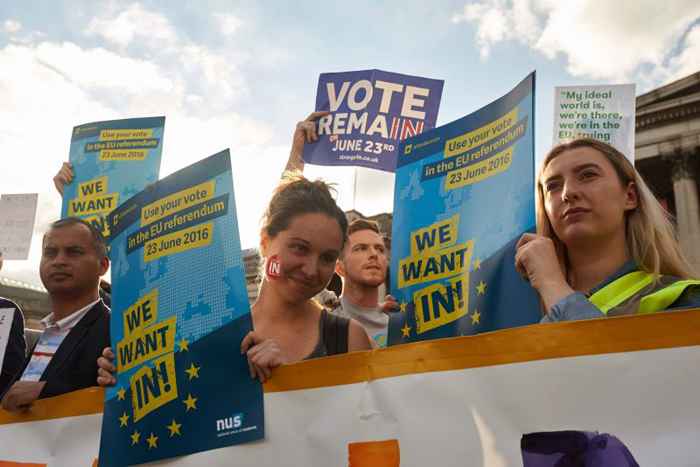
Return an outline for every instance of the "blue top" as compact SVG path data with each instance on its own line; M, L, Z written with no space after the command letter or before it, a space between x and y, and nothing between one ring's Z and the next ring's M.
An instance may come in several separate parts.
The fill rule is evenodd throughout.
M549 312L541 320L542 323L600 318L602 318L606 316L592 303L587 299L599 290L628 273L639 270L636 264L633 260L629 260L618 270L587 293L575 292L564 298L550 308ZM700 307L700 286L690 286L679 297L676 301L671 304L667 309L676 309Z

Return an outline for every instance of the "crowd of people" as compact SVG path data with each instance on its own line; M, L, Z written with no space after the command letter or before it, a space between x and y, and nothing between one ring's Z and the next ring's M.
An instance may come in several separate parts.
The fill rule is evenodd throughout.
M681 253L672 222L626 157L608 144L589 139L579 139L554 147L547 155L537 178L537 233L522 235L513 262L541 297L542 323L700 307L700 280ZM259 295L252 307L253 330L240 342L240 350L247 355L251 377L266 381L275 367L303 360L386 346L389 315L398 305L391 296L379 297L380 286L385 282L389 259L383 237L376 223L362 218L348 225L345 215L335 202L330 185L303 178L303 146L318 140L315 121L326 113L316 111L296 126L286 174L274 192L263 217L259 248L265 264ZM43 237L40 276L50 298L51 312L42 322L44 329L34 349L26 349L21 309L9 300L0 299L0 308L16 309L0 378L2 408L12 411L27 409L36 400L95 385L115 385L115 365L109 337L108 283L100 282L109 265L104 238L91 224L73 217L54 222ZM313 298L325 289L335 272L343 278L343 288L336 307L326 309ZM64 164L54 180L60 193L73 176L70 164Z

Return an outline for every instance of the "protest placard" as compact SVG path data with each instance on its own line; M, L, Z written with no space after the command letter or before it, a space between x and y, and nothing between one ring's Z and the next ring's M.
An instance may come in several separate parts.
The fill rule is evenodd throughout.
M158 180L163 142L163 130L165 117L149 117L97 122L80 125L73 129L69 157L74 173L74 180L64 188L61 218L72 216L81 218L92 223L109 241L110 233L106 220L107 215L118 206L150 184Z
M568 86L555 88L553 141L554 145L576 138L585 137L596 139L614 146L634 164L635 134L635 111L636 105L634 84L622 84L624 85Z
M36 215L38 194L3 194L0 198L0 250L3 260L23 260L28 258Z
M471 334L537 322L540 316L537 294L514 269L515 245L522 234L535 227L534 182L534 140L533 133L535 77L533 72L509 93L478 111L451 123L408 139L402 143L396 174L392 231L391 283L393 296L399 301L401 312L391 317L389 328L389 345L442 337Z
M240 353L240 342L252 327L241 254L229 154L226 150L179 171L150 186L113 211L109 218L112 235L112 256L113 304L110 332L116 358L117 384L106 392L101 448L102 465L113 466L140 463L256 440L264 437L264 429L261 384L250 377L246 356Z
M393 172L396 166L398 144L406 138L435 127L444 81L375 70L320 74L316 102L316 110L323 110L331 112L318 120L319 142L305 144L303 155L303 160L311 164L330 165L360 166Z

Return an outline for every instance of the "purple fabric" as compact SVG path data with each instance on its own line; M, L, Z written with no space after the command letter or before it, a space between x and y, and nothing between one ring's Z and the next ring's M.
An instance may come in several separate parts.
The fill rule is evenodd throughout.
M525 434L521 440L521 447L524 467L640 467L626 446L617 437L607 434L600 434L596 432L570 431L559 431L555 432L544 432Z

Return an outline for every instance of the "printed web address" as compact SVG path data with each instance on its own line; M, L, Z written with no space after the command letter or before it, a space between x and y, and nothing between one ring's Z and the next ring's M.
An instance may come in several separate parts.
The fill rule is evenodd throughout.
M373 157L361 155L340 155L338 160L342 160L353 161L359 160L377 163L378 162L378 158L377 157Z

